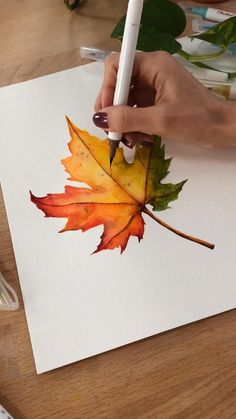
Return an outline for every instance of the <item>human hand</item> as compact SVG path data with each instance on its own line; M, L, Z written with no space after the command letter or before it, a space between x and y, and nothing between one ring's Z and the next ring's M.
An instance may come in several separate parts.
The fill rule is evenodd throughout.
M96 125L106 130L123 133L123 142L131 147L136 143L150 143L155 135L179 142L186 143L193 143L207 147L219 145L235 145L236 132L234 130L234 140L226 131L235 117L236 107L231 108L225 101L217 97L209 91L169 54L165 52L158 52L144 53L136 53L131 86L129 97L129 102L127 106L112 106L119 61L119 54L112 54L106 59L103 84L95 104L95 114L93 120Z

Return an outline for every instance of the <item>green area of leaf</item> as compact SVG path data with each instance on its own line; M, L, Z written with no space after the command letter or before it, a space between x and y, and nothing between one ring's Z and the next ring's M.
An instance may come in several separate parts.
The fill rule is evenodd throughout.
M137 46L137 49L148 52L150 51L161 50L167 51L172 54L177 52L181 49L181 45L174 38L182 33L186 24L186 20L184 12L177 4L167 0L147 0L144 4ZM124 29L126 16L123 16L117 24L110 37L122 40Z
M185 180L176 184L168 183L164 184L160 182L168 175L171 159L165 159L165 146L161 145L161 141L160 137L157 137L153 146L150 161L148 174L147 191L148 203L152 206L154 211L161 211L167 209L170 202L176 200L186 181Z
M203 40L215 45L218 46L223 49L227 49L232 44L236 43L236 16L228 19L222 22L202 33L198 35L193 36L193 38L195 38Z

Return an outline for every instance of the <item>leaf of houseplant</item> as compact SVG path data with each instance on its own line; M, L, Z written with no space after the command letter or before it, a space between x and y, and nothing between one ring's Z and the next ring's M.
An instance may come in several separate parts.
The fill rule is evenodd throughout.
M228 19L222 22L202 33L198 35L193 36L193 38L197 38L206 41L215 45L218 46L223 49L227 49L232 44L236 43L236 16Z
M143 51L147 52L156 51L166 51L172 54L176 53L181 50L182 47L180 43L176 41L173 36L166 33L157 32L150 28L151 29L144 27L140 27L138 39L137 44L137 49Z
M184 29L186 24L186 20L184 12L178 5L167 0L148 0L144 4L137 46L137 49L145 51L164 50L175 54L181 47L179 43L175 40L175 36L181 34ZM115 27L111 35L112 38L116 38L122 40L124 29L126 16L123 16Z
M144 4L141 22L142 25L148 27L153 27L157 31L158 31L172 35L175 37L179 36L185 28L186 24L186 17L184 12L182 8L175 3L171 1L167 0L147 0Z

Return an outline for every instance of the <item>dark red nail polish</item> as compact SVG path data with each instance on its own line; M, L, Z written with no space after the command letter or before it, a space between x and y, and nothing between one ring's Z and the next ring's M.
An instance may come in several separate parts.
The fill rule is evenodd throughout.
M108 128L108 118L107 113L103 112L98 112L93 115L93 121L95 125L103 129Z

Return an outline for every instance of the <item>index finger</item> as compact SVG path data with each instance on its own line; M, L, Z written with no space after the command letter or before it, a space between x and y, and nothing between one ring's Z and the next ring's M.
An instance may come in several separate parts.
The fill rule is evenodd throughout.
M163 54L162 52L156 53L149 53L137 52L135 56L134 65L132 74L132 78L136 87L144 88L145 87L150 87L154 88L156 76L158 71L158 67L161 67L162 62ZM97 112L103 108L113 105L113 101L119 64L120 54L118 53L113 53L105 59L105 63L104 76L103 83L98 96L95 103L95 111Z
M112 105L113 104L113 100L116 83L118 67L119 65L119 60L120 54L118 53L114 53L109 56L106 59L104 63L105 66L104 73L103 83L98 96L95 103L95 110L96 112L104 107L107 107Z

